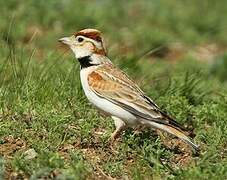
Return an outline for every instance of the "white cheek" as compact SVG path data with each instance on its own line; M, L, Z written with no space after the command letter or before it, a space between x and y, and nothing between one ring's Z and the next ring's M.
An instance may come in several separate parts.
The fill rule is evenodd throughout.
M74 53L77 59L78 58L84 57L86 56L90 56L93 52L93 48L94 48L92 44L90 43L86 43L81 46L79 45L74 45L70 46L70 47Z
M84 48L80 47L71 47L71 48L74 53L76 58L80 58L83 57L88 56L92 53L91 52Z

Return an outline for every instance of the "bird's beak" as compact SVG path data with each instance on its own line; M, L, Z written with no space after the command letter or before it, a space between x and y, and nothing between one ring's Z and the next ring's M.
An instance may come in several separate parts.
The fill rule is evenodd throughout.
M63 37L65 38L60 38L58 41L62 43L67 45L71 45L72 43L72 38L70 37Z

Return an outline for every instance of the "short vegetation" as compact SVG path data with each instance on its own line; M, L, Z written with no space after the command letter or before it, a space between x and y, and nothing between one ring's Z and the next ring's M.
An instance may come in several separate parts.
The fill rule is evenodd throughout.
M194 0L186 1L144 1L130 1L110 0L106 1L40 0L12 0L6 1L0 0L0 131L0 178L31 179L202 179L227 179L227 34L227 4L225 0L215 1L200 1ZM103 32L109 52L109 56L118 66L126 71L156 103L190 131L193 138L201 147L201 152L197 154L192 153L189 147L177 139L164 133L150 129L139 130L127 129L112 148L109 144L109 137L114 130L114 126L111 118L103 116L90 105L83 94L79 77L79 64L68 49L57 42L59 38L69 35L78 30L91 27L99 29Z

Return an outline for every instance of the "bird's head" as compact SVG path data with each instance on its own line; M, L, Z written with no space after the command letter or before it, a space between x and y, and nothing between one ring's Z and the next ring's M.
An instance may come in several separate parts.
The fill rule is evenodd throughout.
M68 45L78 59L81 58L95 54L106 56L107 54L104 44L103 39L101 35L101 32L95 29L84 29L76 33L69 37L66 37L59 39L60 42L64 44Z

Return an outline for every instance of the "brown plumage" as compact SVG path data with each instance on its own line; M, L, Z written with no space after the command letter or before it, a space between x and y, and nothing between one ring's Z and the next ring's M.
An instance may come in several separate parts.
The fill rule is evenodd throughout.
M185 134L185 129L176 121L161 111L159 107L148 97L144 93L133 81L129 79L127 75L122 71L112 64L106 63L100 66L95 70L91 72L88 76L88 83L92 90L99 96L106 99L128 111L137 117L145 120L148 124L154 122L160 124L161 127L170 133L175 135L190 144L196 149L198 149L198 147L192 143L190 139Z
M129 79L127 75L116 67L111 64L106 63L99 67L94 71L88 75L88 83L93 90L98 94L118 104L125 104L125 109L130 110L136 115L142 118L146 118L147 120L151 120L151 119L160 123L178 126L178 130L179 129L183 130L183 128L175 121L163 113L157 105L147 97L144 93L133 81ZM132 108L130 104L133 104L143 111L143 113L139 112L136 108ZM157 119L148 117L151 115Z
M93 29L84 29L74 34L73 38L62 38L60 41L70 46L81 64L81 73L80 71L82 85L86 95L91 103L92 103L99 109L105 112L113 118L116 128L111 137L114 140L117 136L125 127L138 125L141 124L145 125L165 131L178 137L187 143L191 145L194 149L198 150L199 146L193 143L193 142L185 133L185 129L176 121L163 112L138 86L138 85L129 78L125 73L115 66L112 63L108 58L100 31Z
M95 29L86 29L82 30L74 34L76 38L78 36L83 36L87 38L89 38L93 40L101 43L102 47L101 49L96 47L94 43L93 45L94 51L94 53L101 55L107 56L107 51L105 47L105 45L103 39L101 35L101 32Z
M101 32L95 29L85 29L80 31L76 33L75 32L75 36L79 36L80 35L94 40L100 42L102 41Z

